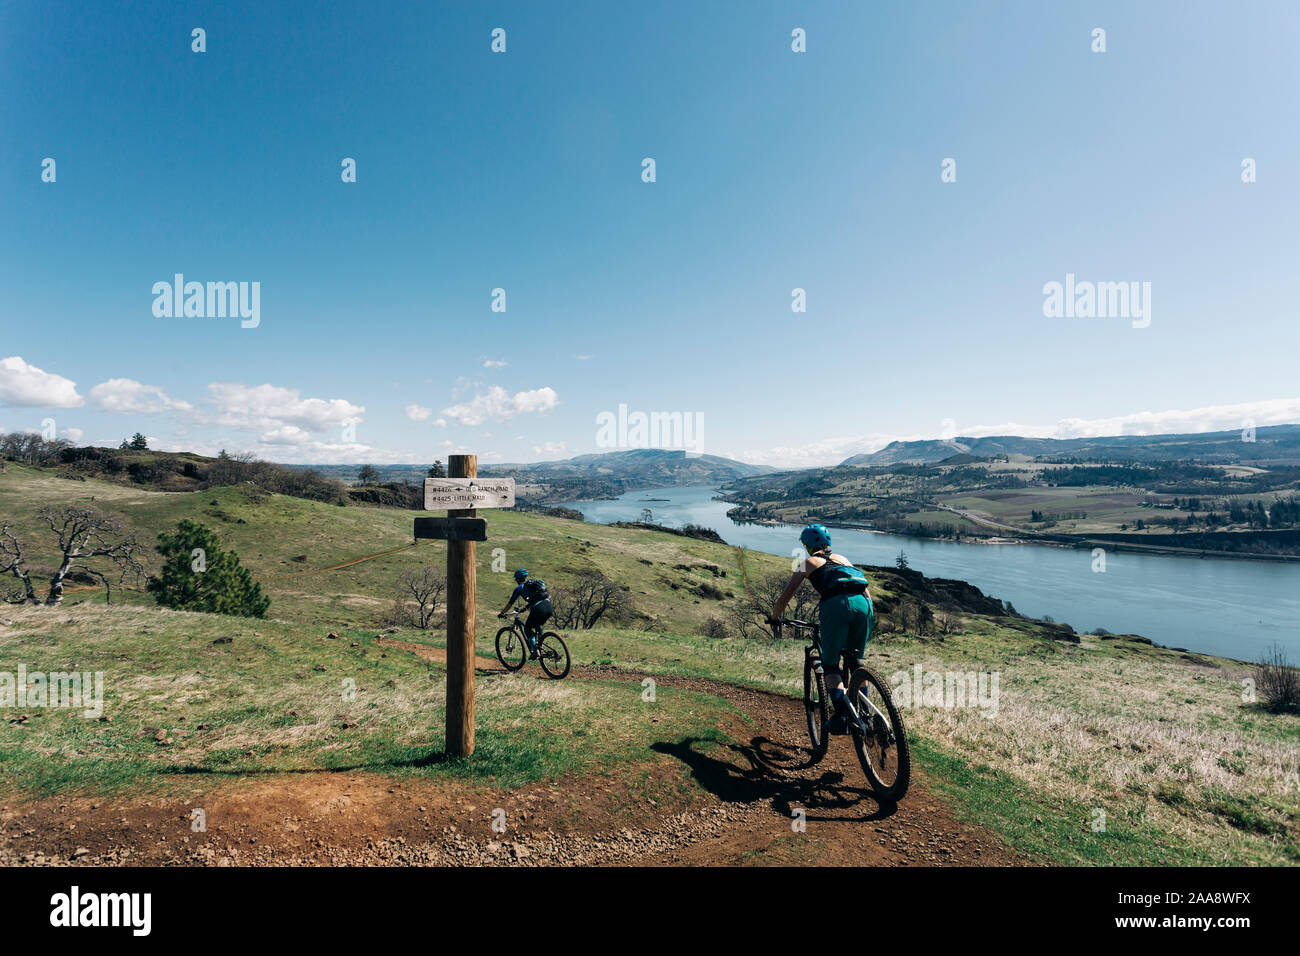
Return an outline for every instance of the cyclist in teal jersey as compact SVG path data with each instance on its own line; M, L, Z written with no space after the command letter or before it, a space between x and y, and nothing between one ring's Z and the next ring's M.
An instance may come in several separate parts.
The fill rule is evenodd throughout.
M831 539L828 529L822 524L805 526L799 537L808 555L792 576L775 604L770 622L774 624L805 579L820 595L819 615L822 656L826 685L836 712L827 725L832 734L844 734L848 728L844 674L851 674L863 656L874 618L874 609L865 575L842 556L831 551ZM845 659L845 669L841 670L841 658Z

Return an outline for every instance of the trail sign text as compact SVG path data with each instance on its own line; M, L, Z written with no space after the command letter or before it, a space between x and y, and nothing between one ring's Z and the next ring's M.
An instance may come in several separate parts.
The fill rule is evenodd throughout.
M439 478L427 478L424 484L424 511L490 508L509 508L515 505L515 479Z

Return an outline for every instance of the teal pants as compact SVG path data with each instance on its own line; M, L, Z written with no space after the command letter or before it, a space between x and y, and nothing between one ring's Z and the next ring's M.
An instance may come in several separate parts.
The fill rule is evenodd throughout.
M874 609L871 601L863 595L841 595L822 600L820 606L820 638L823 666L828 669L839 670L842 657L846 654L856 661L862 658L874 618Z

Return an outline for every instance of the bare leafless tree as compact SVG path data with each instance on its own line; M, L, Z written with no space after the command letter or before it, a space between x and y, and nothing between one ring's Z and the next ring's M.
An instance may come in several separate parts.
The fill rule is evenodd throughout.
M766 623L779 597L789 580L789 576L782 573L773 573L760 578L752 578L743 597L732 605L730 617L732 626L736 633L745 638L774 637L773 631ZM804 580L785 610L784 616L798 620L812 620L817 613L818 595L811 585Z
M413 598L418 608L415 617L416 626L427 630L446 591L447 584L445 575L429 565L417 568L409 568L403 571L398 581L399 600L404 603Z
M0 436L0 457L36 466L51 463L61 455L63 451L72 447L70 442L60 439L45 439L39 432L13 432Z
M935 629L940 635L950 635L958 633L961 629L962 623L961 619L955 614L946 611L942 611L935 615L934 621Z
M555 623L558 627L570 629L591 629L603 617L617 619L630 613L630 605L626 588L597 571L591 571L580 575L573 586L552 588L551 592Z
M11 574L23 584L22 591L12 593L5 598L8 603L22 603L39 604L40 600L37 595L26 566L21 543L11 530L9 524L5 523L0 529L0 574Z
M0 572L12 574L23 583L23 592L18 601L49 606L58 606L64 597L64 582L71 573L80 572L100 581L106 590L106 602L111 603L112 578L101 566L105 560L117 571L116 579L119 584L128 577L138 578L146 572L140 557L143 549L133 533L126 530L118 520L93 508L71 506L60 509L46 508L37 513L55 535L61 558L51 578L45 601L38 600L28 571L20 542L6 524L0 532Z

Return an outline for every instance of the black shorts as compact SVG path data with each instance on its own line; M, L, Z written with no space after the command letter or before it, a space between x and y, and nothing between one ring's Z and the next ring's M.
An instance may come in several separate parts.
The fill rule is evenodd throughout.
M536 635L553 614L553 608L549 599L544 599L531 606L529 610L529 615L525 623L525 632L531 635Z

